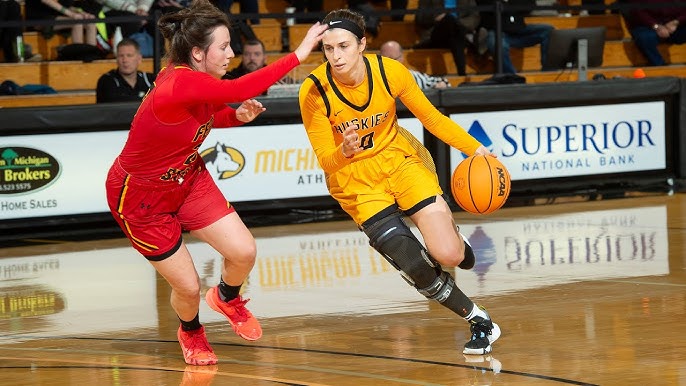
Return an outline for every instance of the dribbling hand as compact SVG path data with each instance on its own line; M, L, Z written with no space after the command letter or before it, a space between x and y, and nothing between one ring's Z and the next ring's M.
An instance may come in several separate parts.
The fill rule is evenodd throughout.
M477 155L481 155L490 156L494 158L497 158L497 155L491 152L485 147L483 145L478 148L477 149L474 154Z
M262 103L254 99L250 99L243 102L236 110L236 118L240 121L245 123L250 122L256 118L256 117L267 109L262 105Z
M347 127L343 134L342 151L343 155L347 158L353 157L355 154L359 153L363 150L360 146L359 137L356 131L358 127L357 125L351 125Z

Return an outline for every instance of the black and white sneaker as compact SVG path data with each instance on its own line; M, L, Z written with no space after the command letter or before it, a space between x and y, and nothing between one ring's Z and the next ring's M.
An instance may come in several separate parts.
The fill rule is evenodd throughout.
M485 319L479 316L477 316L468 322L470 323L471 339L465 344L463 354L472 355L484 355L492 352L492 343L496 341L501 335L501 331L498 325L489 319Z

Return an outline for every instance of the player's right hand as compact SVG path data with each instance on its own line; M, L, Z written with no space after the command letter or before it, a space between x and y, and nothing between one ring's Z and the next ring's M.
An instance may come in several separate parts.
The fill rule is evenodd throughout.
M494 153L490 152L487 148L482 145L478 148L476 150L474 154L477 155L481 155L490 156L496 158L497 158L497 155Z
M319 42L321 41L323 32L328 29L328 25L317 22L310 28L300 44L296 50L294 51L301 64L305 60L314 48L318 46Z
M343 133L343 141L341 145L341 150L343 154L346 158L352 157L363 150L360 146L360 142L359 137L356 131L358 127L357 125L349 125Z

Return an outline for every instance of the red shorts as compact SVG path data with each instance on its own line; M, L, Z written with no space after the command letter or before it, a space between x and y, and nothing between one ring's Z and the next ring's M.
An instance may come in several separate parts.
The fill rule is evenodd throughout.
M106 184L108 206L111 212L134 247L149 260L160 261L170 256L178 250L182 241L182 232L200 229L210 225L227 215L235 211L223 195L202 163L186 175L182 183L175 181L154 181L137 178L129 174L122 168L117 158L109 171Z

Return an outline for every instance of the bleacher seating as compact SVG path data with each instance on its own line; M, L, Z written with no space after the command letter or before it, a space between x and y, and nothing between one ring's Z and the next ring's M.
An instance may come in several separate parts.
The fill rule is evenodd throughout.
M89 63L55 61L58 45L68 43L65 38L58 36L46 40L39 33L27 32L24 36L26 43L31 45L35 53L39 53L47 60L37 63L0 63L0 71L5 79L10 79L19 84L46 84L56 89L64 97L43 96L0 97L0 107L10 107L29 104L34 105L53 105L79 103L95 103L94 89L99 75L117 66L113 58ZM467 77L457 76L455 65L448 49L411 49L417 38L412 15L407 15L403 22L384 20L378 37L368 36L368 52L376 52L382 42L390 39L397 40L405 47L408 66L423 72L447 75L453 85L466 81L478 81L490 77L495 69L492 60L486 56L468 55ZM597 26L608 27L602 67L589 69L589 74L602 73L609 78L616 76L630 77L634 70L647 64L645 59L633 43L621 16L612 12L599 15L531 16L526 19L528 23L549 23L560 29ZM268 54L268 63L283 56L282 33L285 29L292 50L297 46L309 28L309 23L286 26L284 19L273 17L262 19L261 24L252 26L256 34L264 43ZM526 76L528 83L567 81L576 81L576 71L540 71L540 50L538 46L521 49L511 48L511 58L520 75ZM644 67L647 76L686 76L686 50L677 45L662 45L660 51L671 65L660 67ZM284 12L284 0L259 0L260 13L279 14ZM323 55L313 54L295 77L303 78L311 68L322 61ZM345 0L324 0L326 11L345 6ZM145 59L142 70L152 71L152 59ZM230 67L237 65L241 57L237 57L231 61ZM408 9L416 8L417 0L411 0ZM576 0L568 0L566 5L574 6ZM238 4L234 2L235 12L239 11Z

